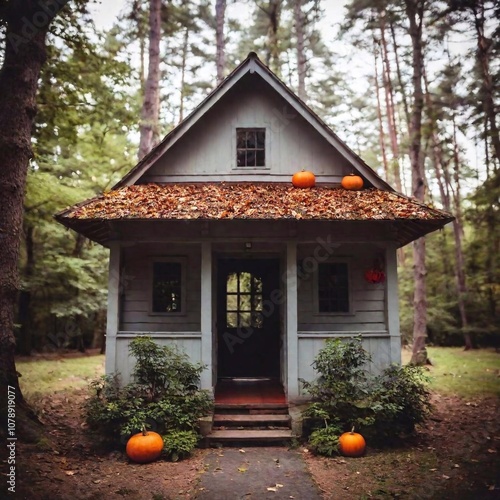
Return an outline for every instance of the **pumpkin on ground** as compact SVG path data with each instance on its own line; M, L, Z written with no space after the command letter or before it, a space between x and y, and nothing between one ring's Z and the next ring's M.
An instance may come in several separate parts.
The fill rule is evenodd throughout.
M341 184L344 189L349 190L361 190L363 187L364 183L362 177L358 176L353 173L349 174L351 175L347 175L342 178Z
M315 175L311 172L303 169L300 171L295 173L292 177L292 183L294 187L301 188L310 188L315 186Z
M363 455L366 448L366 444L365 440L361 434L354 432L354 426L351 431L342 434L339 439L339 449L341 454L348 457L359 457Z
M142 432L133 435L128 441L126 447L126 455L133 461L139 463L147 463L156 460L160 455L164 446L163 438L157 433L152 431L147 431L144 426Z

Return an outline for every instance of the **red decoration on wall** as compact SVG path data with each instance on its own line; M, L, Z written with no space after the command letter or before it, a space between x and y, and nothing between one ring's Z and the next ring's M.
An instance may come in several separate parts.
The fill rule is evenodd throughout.
M365 278L367 282L374 284L383 283L386 277L384 272L382 268L383 267L381 259L375 259L374 264L372 269L368 269L365 273Z

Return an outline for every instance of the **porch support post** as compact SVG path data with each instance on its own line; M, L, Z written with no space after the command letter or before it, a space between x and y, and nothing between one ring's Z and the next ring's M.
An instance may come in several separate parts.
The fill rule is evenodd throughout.
M201 361L206 367L201 376L201 388L213 392L212 373L212 310L212 247L211 242L204 241L201 245L201 342Z
M286 270L286 325L287 333L286 337L287 353L287 395L289 400L299 396L298 373L298 331L297 308L298 301L297 298L297 245L296 241L288 241L287 245Z
M120 272L121 250L120 243L115 241L110 243L109 269L108 280L108 302L107 309L106 342L105 371L107 375L116 372L116 350L117 334L119 326L119 307L120 285Z
M396 245L389 245L386 249L386 304L387 326L390 337L390 363L401 363L401 340L399 314L398 285L397 266L397 250Z

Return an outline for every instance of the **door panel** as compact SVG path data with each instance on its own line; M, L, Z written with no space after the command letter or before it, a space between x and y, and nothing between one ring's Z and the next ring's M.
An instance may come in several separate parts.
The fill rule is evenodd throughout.
M279 304L271 302L271 293L279 289L279 259L223 259L218 262L217 291L218 377L279 377L279 351L280 339Z

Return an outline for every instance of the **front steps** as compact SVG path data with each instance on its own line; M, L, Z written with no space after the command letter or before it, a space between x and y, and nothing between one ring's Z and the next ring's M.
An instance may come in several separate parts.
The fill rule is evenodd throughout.
M251 404L216 404L212 430L205 438L205 445L210 446L225 446L288 445L294 437L291 428L291 420L288 410L288 404L264 404L253 403Z

